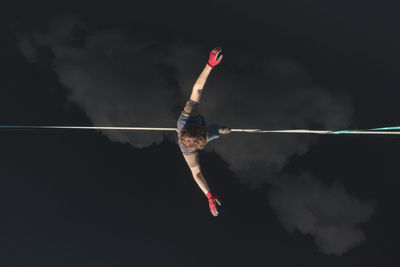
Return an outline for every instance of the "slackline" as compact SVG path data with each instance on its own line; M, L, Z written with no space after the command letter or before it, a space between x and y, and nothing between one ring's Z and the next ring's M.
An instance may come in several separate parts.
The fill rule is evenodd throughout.
M231 129L231 132L242 133L273 133L296 134L361 134L384 135L400 135L400 131L392 131L395 130L400 130L400 125L395 127L388 127L367 129L357 130L319 130L297 129L292 130L288 129L278 130L247 129ZM107 130L130 131L173 131L178 132L178 128L168 128L146 127L125 127L119 126L115 127L99 126L31 126L20 126L0 125L0 130L4 129L13 130L24 129L28 130L41 129L62 129L85 130Z

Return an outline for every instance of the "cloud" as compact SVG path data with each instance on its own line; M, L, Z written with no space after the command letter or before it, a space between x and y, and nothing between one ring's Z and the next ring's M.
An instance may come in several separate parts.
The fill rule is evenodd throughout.
M52 65L61 83L69 92L69 100L79 105L86 113L94 125L175 127L179 113L190 94L192 86L207 61L208 49L189 42L173 41L161 45L150 40L143 40L119 30L94 29L75 18L60 18L50 23L47 29L18 35L20 52L33 63L41 59L40 48L49 48L52 53ZM234 128L292 129L297 128L340 129L349 126L352 114L351 100L345 95L314 85L311 78L303 67L290 59L276 58L259 58L251 51L242 52L238 55L225 55L222 63L213 72L208 79L201 102L201 112L208 123L216 122ZM328 187L311 178L298 177L298 182L282 183L283 170L293 156L305 154L311 145L318 142L318 136L238 134L232 133L206 145L206 151L214 151L224 159L242 182L255 187L263 183L276 185L269 198L279 217L289 231L296 229L303 233L314 235L322 252L329 254L341 254L362 241L365 235L356 225L367 220L373 211L371 207L351 197L340 187ZM125 143L140 148L159 143L166 137L174 141L178 137L155 132L135 133L102 131L110 140ZM351 213L334 209L338 203L349 204L346 211L360 207L361 211Z
M176 101L176 89L170 86L162 71L162 65L157 62L163 52L151 49L151 44L131 40L124 33L117 31L102 31L90 33L85 33L84 42L78 43L76 32L90 30L73 18L55 20L45 32L34 32L29 35L19 35L20 51L31 61L35 61L35 48L46 47L50 48L54 56L53 65L62 85L69 89L69 100L79 105L95 125L165 126L170 126L176 124L176 114L171 104ZM163 138L162 133L150 132L145 134L110 131L102 131L111 140L129 144L140 148L161 142Z
M364 241L365 235L359 227L359 224L368 221L372 215L374 208L371 203L365 203L354 197L348 195L343 186L339 184L334 184L330 187L317 180L307 173L304 173L298 177L281 177L281 184L275 187L268 195L269 200L271 205L275 210L280 220L288 231L292 232L296 230L304 234L312 235L321 252L328 254L340 255Z

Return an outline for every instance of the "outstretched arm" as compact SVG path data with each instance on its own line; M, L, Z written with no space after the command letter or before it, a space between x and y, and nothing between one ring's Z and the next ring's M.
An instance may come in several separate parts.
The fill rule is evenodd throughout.
M212 69L210 66L206 65L203 70L202 72L196 81L196 83L194 84L190 98L191 100L195 102L200 103L200 100L203 88L210 73Z
M210 53L209 59L207 64L204 68L202 72L194 84L190 98L193 101L199 103L204 86L209 75L214 66L218 65L221 61L223 56L221 55L222 49L220 48L214 48Z
M186 162L190 169L194 179L199 187L203 192L205 194L207 194L210 190L210 189L204 177L201 172L199 157L199 152L195 152L197 153L189 154L183 153L183 156Z
M206 196L208 198L210 211L213 215L214 216L218 216L218 211L216 207L217 204L221 206L221 203L217 197L211 192L207 183L204 177L201 172L200 165L198 165L198 166L190 168L192 172L192 174L196 182Z
M217 204L221 206L221 203L211 191L208 185L206 180L201 172L201 170L198 156L199 156L198 152L197 152L193 154L187 154L183 153L183 155L192 173L193 177L195 181L199 187L203 192L208 199L209 203L210 210L213 215L216 216L218 215L218 211L216 207Z

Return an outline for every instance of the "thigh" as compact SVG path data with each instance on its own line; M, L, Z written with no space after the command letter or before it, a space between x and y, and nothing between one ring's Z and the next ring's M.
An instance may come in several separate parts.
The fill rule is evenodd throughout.
M190 116L195 117L200 116L199 109L199 103L195 102L191 100L188 100L186 103L186 104L183 111L180 113L187 116Z

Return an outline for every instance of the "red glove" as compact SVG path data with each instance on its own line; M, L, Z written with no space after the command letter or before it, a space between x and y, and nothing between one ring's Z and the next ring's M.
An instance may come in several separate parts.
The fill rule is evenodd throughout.
M220 201L216 198L216 196L211 193L211 191L206 194L206 195L209 201L209 205L211 213L215 216L218 216L218 212L216 207L215 204L216 202L219 205L221 205Z
M219 64L221 62L223 55L219 53L223 52L221 51L223 50L219 47L215 47L210 53L209 59L207 65L211 67L212 68Z

